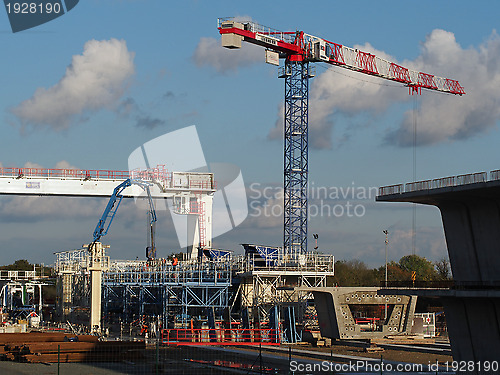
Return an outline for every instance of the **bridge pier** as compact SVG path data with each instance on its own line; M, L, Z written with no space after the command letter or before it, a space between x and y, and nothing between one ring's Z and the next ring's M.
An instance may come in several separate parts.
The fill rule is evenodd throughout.
M441 298L445 311L454 361L462 361L475 364L457 372L461 374L492 374L492 369L487 367L500 360L500 178L498 171L493 171L489 181L485 172L474 174L412 183L381 188L376 201L393 202L409 202L435 206L440 209L454 283L451 289L436 289L426 288L395 291L388 288L384 293L414 294L421 296Z

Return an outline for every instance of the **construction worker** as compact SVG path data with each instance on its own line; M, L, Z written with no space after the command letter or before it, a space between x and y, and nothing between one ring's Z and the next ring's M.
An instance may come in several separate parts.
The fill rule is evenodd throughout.
M178 259L175 255L172 260L172 265L175 266L178 264Z

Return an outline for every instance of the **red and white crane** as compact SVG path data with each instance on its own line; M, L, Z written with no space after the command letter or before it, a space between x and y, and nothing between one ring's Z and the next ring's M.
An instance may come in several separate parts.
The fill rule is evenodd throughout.
M219 31L222 36L222 46L228 48L240 48L243 41L258 45L294 61L323 62L333 65L401 83L413 88L422 88L460 95L466 94L464 89L457 80L439 77L434 75L409 69L369 53L308 34L302 31L284 32L265 27L250 21L246 22L229 19L218 19ZM275 61L269 54L268 62Z
M308 80L315 75L309 67L309 63L321 62L400 83L409 87L411 93L420 93L422 88L461 96L465 94L464 89L457 80L439 77L434 75L409 69L366 52L352 48L300 31L284 32L260 25L252 21L244 21L233 18L218 18L218 29L222 37L222 46L230 49L241 48L242 40L266 48L266 62L279 66L279 59L284 57L285 63L279 74L279 78L285 78L284 151L284 252L293 257L307 252L307 219L308 215L307 200L308 158Z

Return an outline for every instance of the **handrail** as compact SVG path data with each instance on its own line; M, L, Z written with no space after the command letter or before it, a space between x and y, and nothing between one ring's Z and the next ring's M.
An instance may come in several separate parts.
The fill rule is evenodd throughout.
M443 188L460 186L478 183L484 183L490 181L496 181L500 180L500 170L495 170L490 172L490 178L488 181L488 172L483 172L473 173L434 179L430 180L424 180L406 183L407 184L399 184L380 187L378 191L378 196L382 196L393 195L412 192Z
M185 189L216 190L216 183L213 179L213 177L208 180L199 180L191 178L187 179L187 184L179 184L173 181L173 176L182 172L168 172L161 164L159 166L145 170L133 170L129 171L117 170L90 170L67 168L52 169L50 168L36 168L24 167L20 168L14 167L0 167L0 178L4 177L20 179L26 178L55 179L69 180L73 179L86 181L93 180L112 180L141 179L149 181L160 181L165 188L180 188ZM191 175L201 174L194 172L187 172Z

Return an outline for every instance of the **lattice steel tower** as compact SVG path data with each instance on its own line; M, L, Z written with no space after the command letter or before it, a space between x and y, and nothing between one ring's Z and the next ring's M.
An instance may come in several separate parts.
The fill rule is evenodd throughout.
M284 69L280 73L280 77L285 78L285 102L284 125L284 235L283 241L285 253L292 256L307 252L308 176L308 81L311 76L308 62L302 61L294 61L290 58L286 58Z

